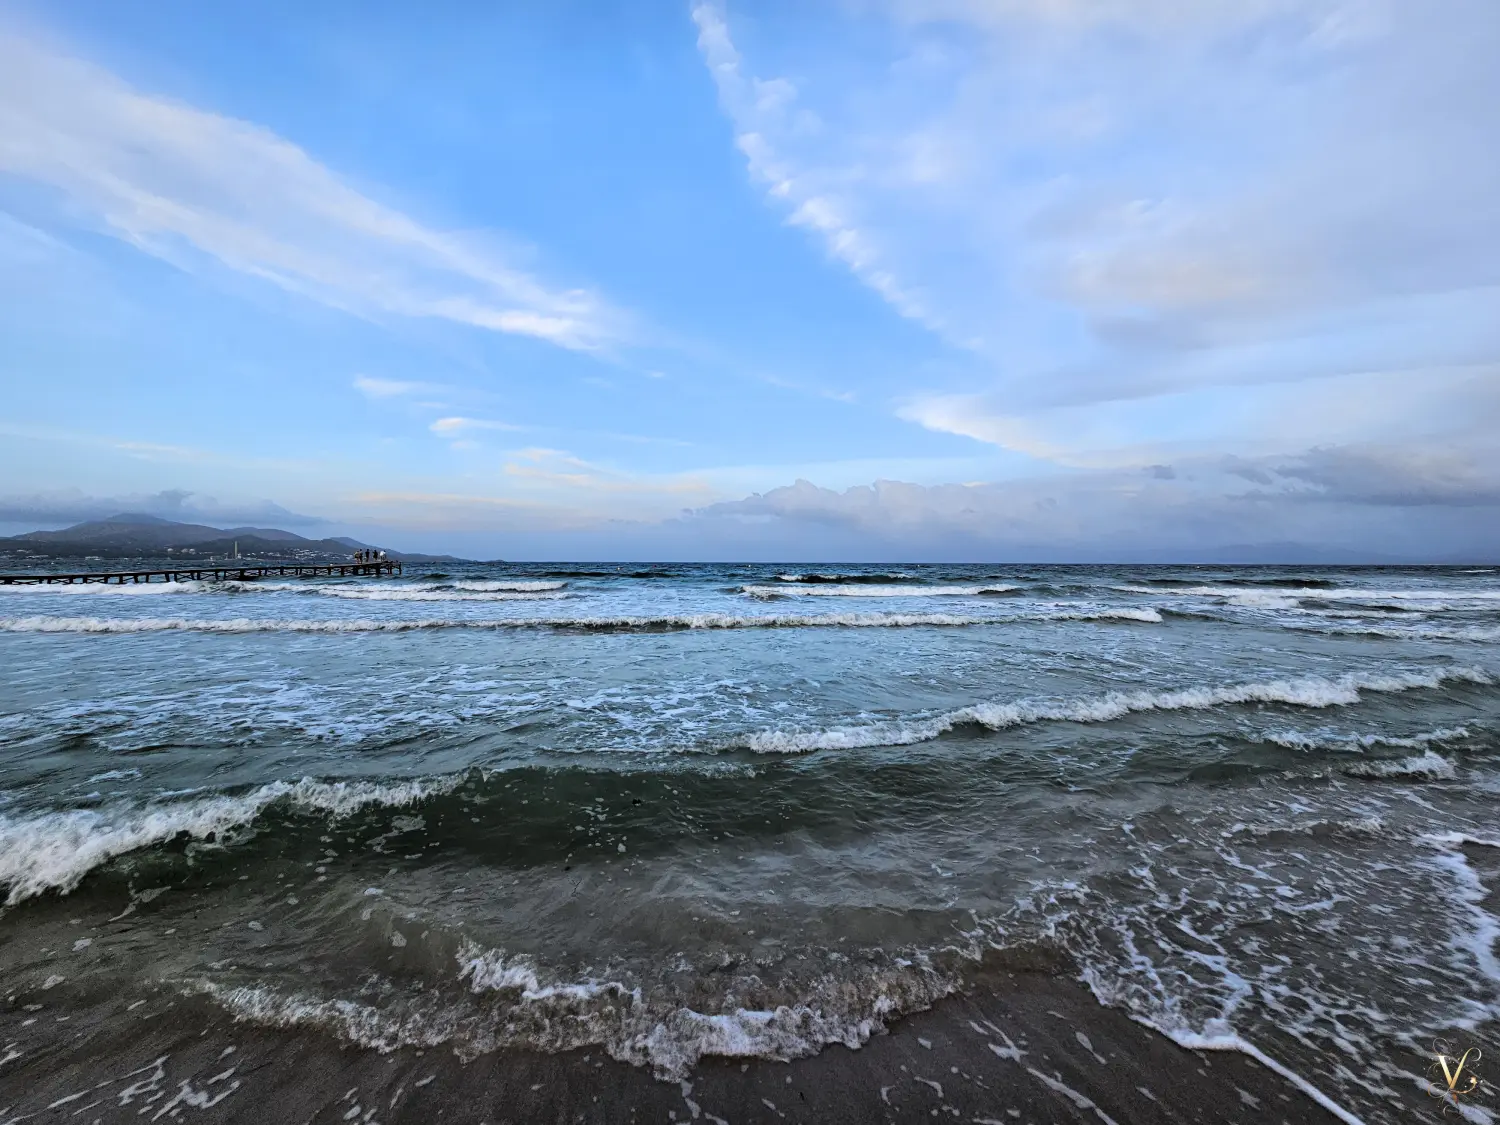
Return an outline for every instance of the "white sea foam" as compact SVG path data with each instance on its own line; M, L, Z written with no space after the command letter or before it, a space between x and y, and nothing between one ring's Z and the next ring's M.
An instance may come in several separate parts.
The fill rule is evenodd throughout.
M466 587L458 589L426 589L403 587L329 587L318 590L320 594L344 599L374 601L443 602L547 601L568 598L569 594L555 588L561 584L555 584L552 589L529 591L502 588L488 591L471 591Z
M1210 597L1221 599L1242 607L1264 609L1288 609L1297 607L1299 597L1311 596L1316 592L1311 590L1292 591L1279 589L1207 586L1159 588L1127 585L1114 588L1125 593L1159 596Z
M88 778L87 783L91 784L103 781L132 780L139 779L142 775L140 769L109 770Z
M1500 848L1500 840L1476 837L1466 833L1452 831L1448 832L1425 834L1419 838L1425 843L1443 846L1459 846L1470 845L1494 848Z
M328 583L315 581L281 582L263 581L184 584L193 588L184 592L269 593L294 593L302 595L373 601L473 601L550 600L569 596L562 592L567 584L561 581L503 580L456 580L385 583L368 583L345 581Z
M1450 679L1488 685L1494 681L1484 669L1455 667L1428 672L1352 675L1332 679L1313 677L1213 687L1201 686L1161 692L1112 693L1090 698L1059 701L1020 701L1004 703L983 703L923 719L902 720L809 731L770 731L756 733L735 744L760 753L800 753L822 750L908 745L933 740L961 725L974 724L996 730L1045 721L1090 723L1111 721L1135 712L1208 709L1216 706L1260 702L1314 708L1357 704L1362 691L1393 692L1437 687Z
M1462 740L1471 736L1468 728L1443 728L1410 736L1343 734L1327 732L1305 732L1294 730L1271 731L1261 735L1265 740L1289 749L1304 750L1330 750L1350 752L1363 752L1378 746L1406 749L1425 750L1433 743L1444 743Z
M484 1052L507 1047L556 1052L599 1046L619 1061L651 1066L659 1077L680 1081L703 1056L787 1060L814 1054L832 1042L856 1049L884 1025L878 1017L841 1018L804 1006L764 1011L740 1009L709 1015L685 1007L654 1014L627 993L611 1016L577 1011L576 1001L554 1002L553 995L524 998L507 1012L523 1009L521 1021L506 1026L482 1021L465 1008L442 1009L434 1005L395 1012L352 1000L281 994L266 986L226 987L209 983L199 986L239 1021L280 1028L315 1028L357 1045L386 1053L406 1047L450 1046L462 1059L471 1060Z
M552 1052L599 1046L619 1061L651 1066L659 1077L680 1080L705 1056L787 1060L814 1054L831 1043L857 1049L895 1015L927 1006L955 988L954 981L907 968L894 974L875 972L860 981L828 982L827 995L816 987L804 1002L763 1011L734 1006L723 1012L706 1012L649 996L615 981L548 981L528 958L514 958L465 940L457 952L460 981L491 999L479 1008L434 996L378 1007L357 1001L280 993L268 986L226 986L210 981L196 985L241 1020L273 1027L314 1027L356 1044L384 1052L406 1047L448 1046L466 1060L493 1049L517 1047Z
M297 782L273 782L241 795L223 795L168 802L126 803L95 809L77 809L10 816L0 813L0 886L8 887L7 906L53 889L65 894L75 888L89 871L126 853L174 839L183 834L194 840L220 839L248 825L276 801L341 817L368 805L402 806L458 787L463 778L454 777L388 782L354 781L326 782L305 778Z
M1475 626L1445 627L1420 625L1404 626L1365 624L1319 626L1316 631L1341 635L1371 636L1400 640L1427 641L1449 641L1487 643L1500 640L1500 627Z
M1227 585L1209 585L1186 587L1153 587L1126 585L1115 588L1129 593L1170 597L1190 596L1219 598L1246 605L1270 608L1284 608L1295 605L1300 599L1364 602L1403 601L1416 603L1420 608L1437 608L1429 603L1500 601L1500 590L1457 587L1446 589L1389 589L1298 587L1251 587Z
M17 584L4 586L0 591L4 595L140 596L171 595L201 593L213 588L213 584L194 580L140 583L107 583L99 582L77 583Z
M1500 984L1500 962L1495 953L1496 942L1500 940L1500 921L1484 906L1491 894L1460 849L1463 843L1475 843L1493 846L1490 841L1478 840L1459 834L1444 834L1425 836L1424 842L1437 845L1440 850L1434 861L1437 866L1451 875L1456 884L1458 900L1471 925L1469 931L1456 934L1452 940L1453 947L1471 955L1480 971L1492 985Z
M1418 755L1400 759L1363 762L1345 767L1344 772L1350 775L1371 778L1423 778L1431 780L1451 780L1456 776L1453 762L1429 749Z
M1051 620L1070 621L1107 620L1130 621L1145 623L1162 623L1161 614L1154 609L1114 608L1094 610L1059 610L1054 612L1033 615L1027 614L1021 615L1019 619L1044 621Z
M455 580L385 584L345 583L305 587L304 591L337 598L384 601L464 601L553 600L570 596L564 592L567 583L561 581L519 580Z
M801 586L790 585L780 586L748 585L741 588L741 593L758 598L803 597L895 597L974 596L1000 594L1018 589L1016 585L998 584L978 586L934 586L855 584L828 584Z
M471 941L464 941L458 950L459 979L467 981L473 993L496 992L514 992L524 1001L548 1000L560 997L582 1000L607 992L634 997L638 1002L639 994L611 982L590 981L556 984L543 984L535 965L529 958L509 956L502 951L482 947Z
M22 633L126 634L180 631L233 634L264 632L320 633L389 632L442 629L490 629L541 628L642 630L665 629L731 629L821 627L886 627L994 625L1017 621L1130 621L1160 624L1162 616L1153 609L1066 610L999 616L964 616L947 614L835 613L808 615L739 615L709 614L650 616L489 618L359 619L203 618L171 617L118 618L38 615L0 618L0 631Z
M459 1032L459 1019L456 1013L447 1021L413 1013L402 1017L362 1003L341 998L323 999L306 995L286 995L266 986L226 986L213 982L202 982L191 990L209 995L237 1020L271 1028L305 1027L325 1031L347 1042L386 1053L405 1047L428 1048L440 1046Z
M1269 1056L1238 1034L1224 1020L1209 1020L1201 1032L1177 1026L1161 1026L1137 1015L1133 1018L1160 1032L1187 1050L1212 1051L1233 1051L1247 1055L1288 1081L1346 1125L1365 1125L1360 1118L1336 1102L1303 1077Z
M890 580L909 580L915 577L912 573L900 572L887 572L876 575L864 575L843 573L809 572L807 573L786 573L775 576L779 582L815 582L832 583L858 581L871 581L875 579Z
M562 589L568 584L562 581L549 581L531 580L525 581L455 580L450 583L456 589L479 592L499 592L503 591L522 592L542 592Z

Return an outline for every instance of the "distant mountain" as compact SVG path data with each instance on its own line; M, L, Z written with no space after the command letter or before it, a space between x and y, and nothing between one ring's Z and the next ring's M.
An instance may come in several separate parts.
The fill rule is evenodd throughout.
M217 528L205 525L181 523L141 513L124 513L104 519L88 521L57 531L36 531L8 538L0 537L0 557L63 558L93 557L112 559L152 557L202 559L233 557L237 551L240 558L309 561L347 560L355 550L372 549L372 545L344 537L314 540L280 529L247 527ZM406 553L386 550L387 557L402 562L465 562L453 556Z

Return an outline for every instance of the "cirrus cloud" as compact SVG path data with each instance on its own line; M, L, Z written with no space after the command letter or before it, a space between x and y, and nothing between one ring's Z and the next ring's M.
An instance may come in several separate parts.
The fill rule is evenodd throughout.
M1472 430L1473 386L1446 370L1493 372L1500 363L1500 82L1500 8L1487 0L1448 0L1432 9L1382 0L933 0L870 0L833 17L821 11L737 21L735 5L704 0L693 9L700 48L750 173L785 216L901 314L933 330L960 352L894 397L903 417L929 427L1072 464L1110 460L1110 449L1156 447L1196 433L1201 446L1257 452L1265 417L1295 421L1278 447L1385 440L1389 417L1364 408L1382 395L1398 405L1420 400L1424 427ZM1326 386L1342 379L1344 410L1326 410ZM1096 410L1083 427L1058 412ZM1350 427L1355 404L1370 428ZM837 35L817 21L843 19Z
M0 171L57 189L72 207L116 237L167 261L189 265L197 255L325 304L371 318L386 315L438 319L492 331L532 337L572 350L595 350L624 339L626 316L590 290L549 284L473 239L431 227L358 191L298 146L263 127L136 90L105 69L0 29Z

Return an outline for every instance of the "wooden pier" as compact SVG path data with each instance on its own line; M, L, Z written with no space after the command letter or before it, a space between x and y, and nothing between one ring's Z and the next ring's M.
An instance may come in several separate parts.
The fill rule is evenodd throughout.
M231 564L183 565L167 569L61 574L0 574L0 585L20 585L94 583L149 583L157 579L167 582L182 581L249 581L269 577L345 576L390 577L402 574L402 563L383 559L372 562L347 562L323 564L275 564L253 565Z

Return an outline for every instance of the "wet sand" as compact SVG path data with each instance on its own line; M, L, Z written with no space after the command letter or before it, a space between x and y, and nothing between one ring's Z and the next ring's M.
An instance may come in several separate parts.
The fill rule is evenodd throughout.
M446 1049L378 1051L341 1045L319 1031L263 1029L234 1022L209 1002L161 992L89 1002L66 986L6 997L0 1033L0 1122L138 1122L142 1121L426 1123L637 1122L838 1123L952 1120L992 1125L1062 1122L1163 1122L1326 1123L1338 1119L1276 1074L1239 1053L1188 1051L1097 1002L1080 984L1049 972L997 970L979 977L969 992L902 1020L858 1050L836 1047L791 1063L708 1059L684 1082L663 1081L594 1050L561 1054L495 1053L464 1063Z

